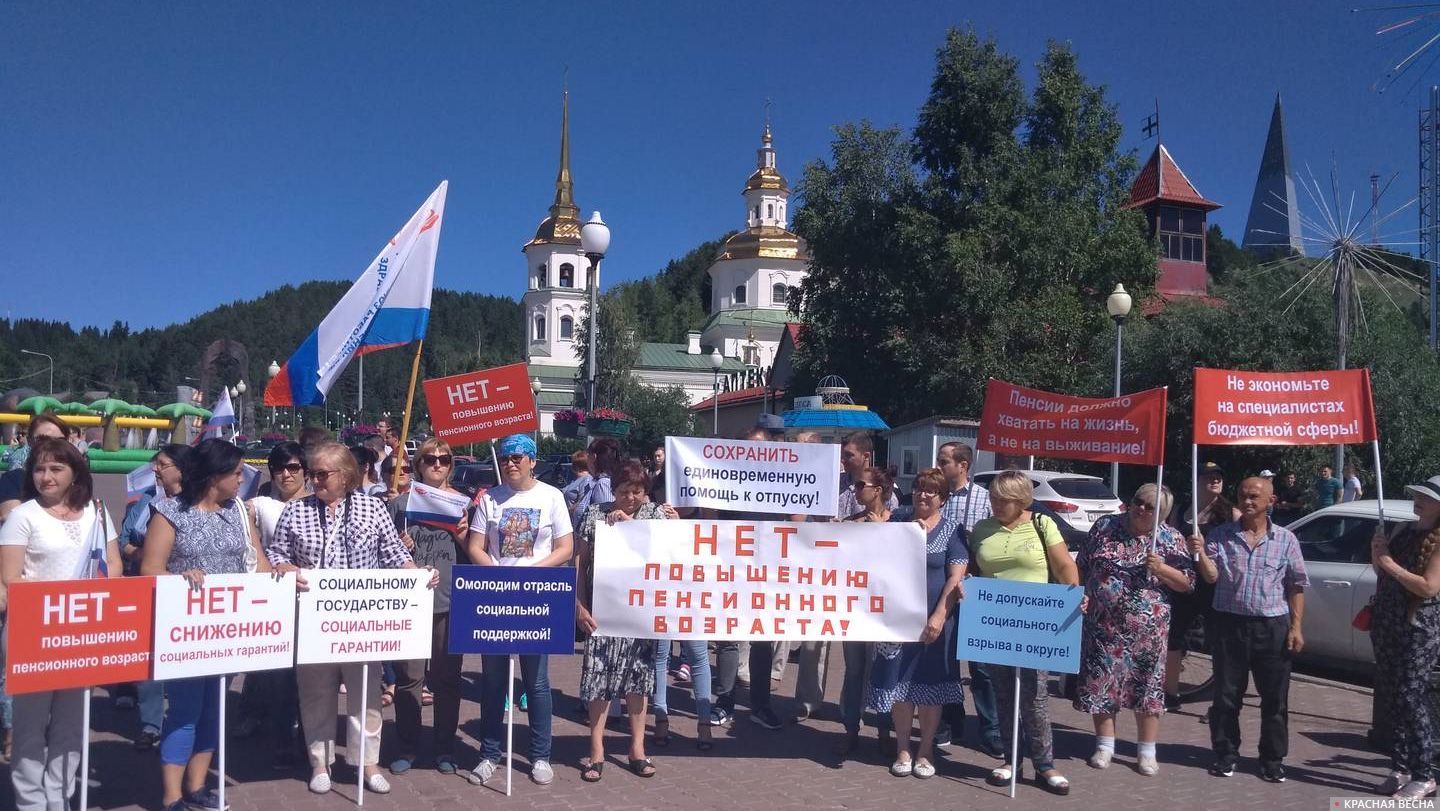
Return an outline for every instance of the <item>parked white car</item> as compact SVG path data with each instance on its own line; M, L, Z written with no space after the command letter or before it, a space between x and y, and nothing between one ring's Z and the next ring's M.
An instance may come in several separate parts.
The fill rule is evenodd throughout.
M1370 633L1354 630L1352 619L1376 592L1376 574L1370 564L1370 545L1379 517L1377 500L1361 500L1322 508L1295 521L1288 527L1298 538L1310 583L1306 592L1303 631L1306 642L1302 657L1350 668L1368 668L1375 663ZM1398 524L1416 520L1411 501L1386 499L1384 505L1387 534Z
M1035 487L1034 499L1045 504L1075 530L1087 533L1098 518L1122 511L1123 503L1102 479L1094 476L1038 470L1025 471ZM982 487L988 488L989 484L1000 471L988 471L974 474L973 480Z

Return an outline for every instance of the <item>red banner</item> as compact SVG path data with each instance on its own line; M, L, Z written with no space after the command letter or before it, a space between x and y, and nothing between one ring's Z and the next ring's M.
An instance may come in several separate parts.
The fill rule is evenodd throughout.
M1378 439L1368 369L1273 373L1195 368L1194 443L1208 445L1328 445L1370 442Z
M1159 466L1163 461L1167 390L1159 388L1113 398L1088 398L1052 393L989 379L977 444L978 449L1007 454Z
M526 364L518 363L506 366L424 381L423 389L429 408L434 435L454 446L496 438L516 433L529 433L538 429L539 418Z
M140 681L150 678L152 639L154 577L136 577L59 581L14 582L9 589L9 617L6 691L17 694Z

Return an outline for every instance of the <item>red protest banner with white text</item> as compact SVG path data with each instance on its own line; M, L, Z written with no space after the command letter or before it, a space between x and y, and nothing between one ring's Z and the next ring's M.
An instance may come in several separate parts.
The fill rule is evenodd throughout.
M652 520L597 524L593 608L599 635L645 638L746 640L807 639L912 642L919 638L932 607L926 603L924 536L915 522L886 523Z
M1163 463L1167 389L1157 388L1113 398L1088 398L1053 393L1012 384L991 378L988 382L976 449L1008 454L1157 466Z
M157 577L154 680L163 680L287 668L293 666L295 654L296 578L291 573L278 578L266 573L207 575L197 590L182 576Z
M1331 445L1370 442L1378 439L1368 369L1275 373L1195 368L1194 443L1202 445Z
M12 695L146 680L150 676L154 578L138 577L56 581L20 581L9 586L7 671L6 691Z
M528 433L538 429L539 418L526 364L517 363L505 366L423 381L423 388L435 436L453 445L467 444L517 433Z

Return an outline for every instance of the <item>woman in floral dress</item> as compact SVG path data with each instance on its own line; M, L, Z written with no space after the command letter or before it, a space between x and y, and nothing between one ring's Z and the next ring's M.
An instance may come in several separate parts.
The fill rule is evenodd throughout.
M1081 670L1075 708L1093 715L1097 746L1088 763L1099 770L1108 767L1115 750L1115 715L1123 708L1136 712L1138 750L1137 771L1146 776L1158 772L1155 748L1164 701L1163 691L1171 594L1190 592L1194 586L1195 574L1180 533L1164 523L1155 535L1156 516L1168 514L1173 500L1167 488L1160 492L1157 514L1156 485L1147 483L1137 491L1126 514L1108 516L1096 522L1075 560L1090 603L1084 621Z

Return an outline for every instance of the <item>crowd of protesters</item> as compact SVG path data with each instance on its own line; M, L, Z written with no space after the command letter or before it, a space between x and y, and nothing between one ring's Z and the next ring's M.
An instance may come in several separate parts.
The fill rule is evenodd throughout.
M161 447L152 461L157 489L131 504L120 522L96 499L86 459L54 417L40 416L29 425L23 465L10 473L0 534L0 582L94 577L96 561L82 541L100 527L109 571L133 575L180 575L197 588L208 574L270 571L303 579L311 568L425 568L436 594L429 659L389 663L394 680L382 679L382 665L311 665L245 676L241 729L271 735L277 769L308 763L311 792L332 790L337 694L346 694L346 752L363 740L362 779L369 791L388 793L390 779L422 765L484 785L496 774L502 756L508 656L481 656L479 759L465 762L457 750L462 657L448 651L450 569L459 564L577 568L577 640L584 646L578 695L589 727L589 752L575 767L586 783L605 779L605 726L623 704L629 732L625 764L645 779L662 771L651 752L671 745L670 682L693 691L695 747L713 749L713 730L738 718L741 680L748 679L748 718L768 730L803 723L822 709L830 643L798 643L797 711L783 719L774 707L770 676L787 662L786 646L774 642L682 641L673 674L671 641L610 636L591 611L598 524L693 517L817 521L817 517L679 510L664 502L662 449L643 462L629 459L619 441L601 437L569 459L576 477L563 491L536 478L537 446L527 434L496 442L496 485L475 494L465 517L453 531L406 522L410 480L450 491L458 457L447 443L431 438L408 456L387 424L377 442L347 448L316 432L272 449L264 494L241 500L242 452L224 440ZM903 643L842 642L839 714L845 732L833 751L843 759L859 750L868 715L891 775L924 779L936 775L935 749L963 736L968 692L978 751L1002 761L1012 748L1013 708L1019 707L1020 749L1031 764L1036 787L1063 796L1071 786L1054 761L1047 672L955 661L956 614L969 576L1083 587L1081 667L1073 705L1094 719L1092 768L1103 771L1115 762L1118 715L1134 713L1138 774L1157 775L1161 717L1175 702L1184 629L1202 621L1213 652L1216 686L1209 719L1216 777L1233 776L1239 763L1241 698L1252 675L1260 700L1259 774L1270 783L1285 781L1290 663L1303 646L1305 568L1296 537L1281 524L1306 508L1360 498L1363 488L1353 469L1322 469L1312 488L1269 472L1240 481L1231 500L1218 465L1203 467L1193 505L1181 509L1168 488L1146 483L1127 500L1124 512L1099 519L1072 556L1054 519L1033 508L1034 484L1023 471L998 471L984 487L972 480L973 450L959 441L940 445L934 467L917 471L907 506L900 506L893 471L877 465L871 435L859 431L842 439L837 520L860 523L915 522L924 534L927 621L919 638ZM1407 488L1419 520L1375 535L1371 560L1380 577L1372 633L1393 719L1393 770L1379 790L1403 798L1425 798L1436 790L1427 677L1440 651L1440 477ZM159 750L165 811L221 811L207 774L219 736L217 692L196 679L117 686L139 710L138 748ZM67 809L78 777L83 691L57 690L13 698L11 774L20 811ZM550 784L552 701L547 656L521 655L518 662L528 720L529 777ZM783 441L784 425L765 418L741 439ZM394 698L394 736L382 743L382 690ZM986 781L1007 785L1022 763L1002 762ZM434 705L429 752L422 749L422 706ZM808 431L790 441L820 441Z

